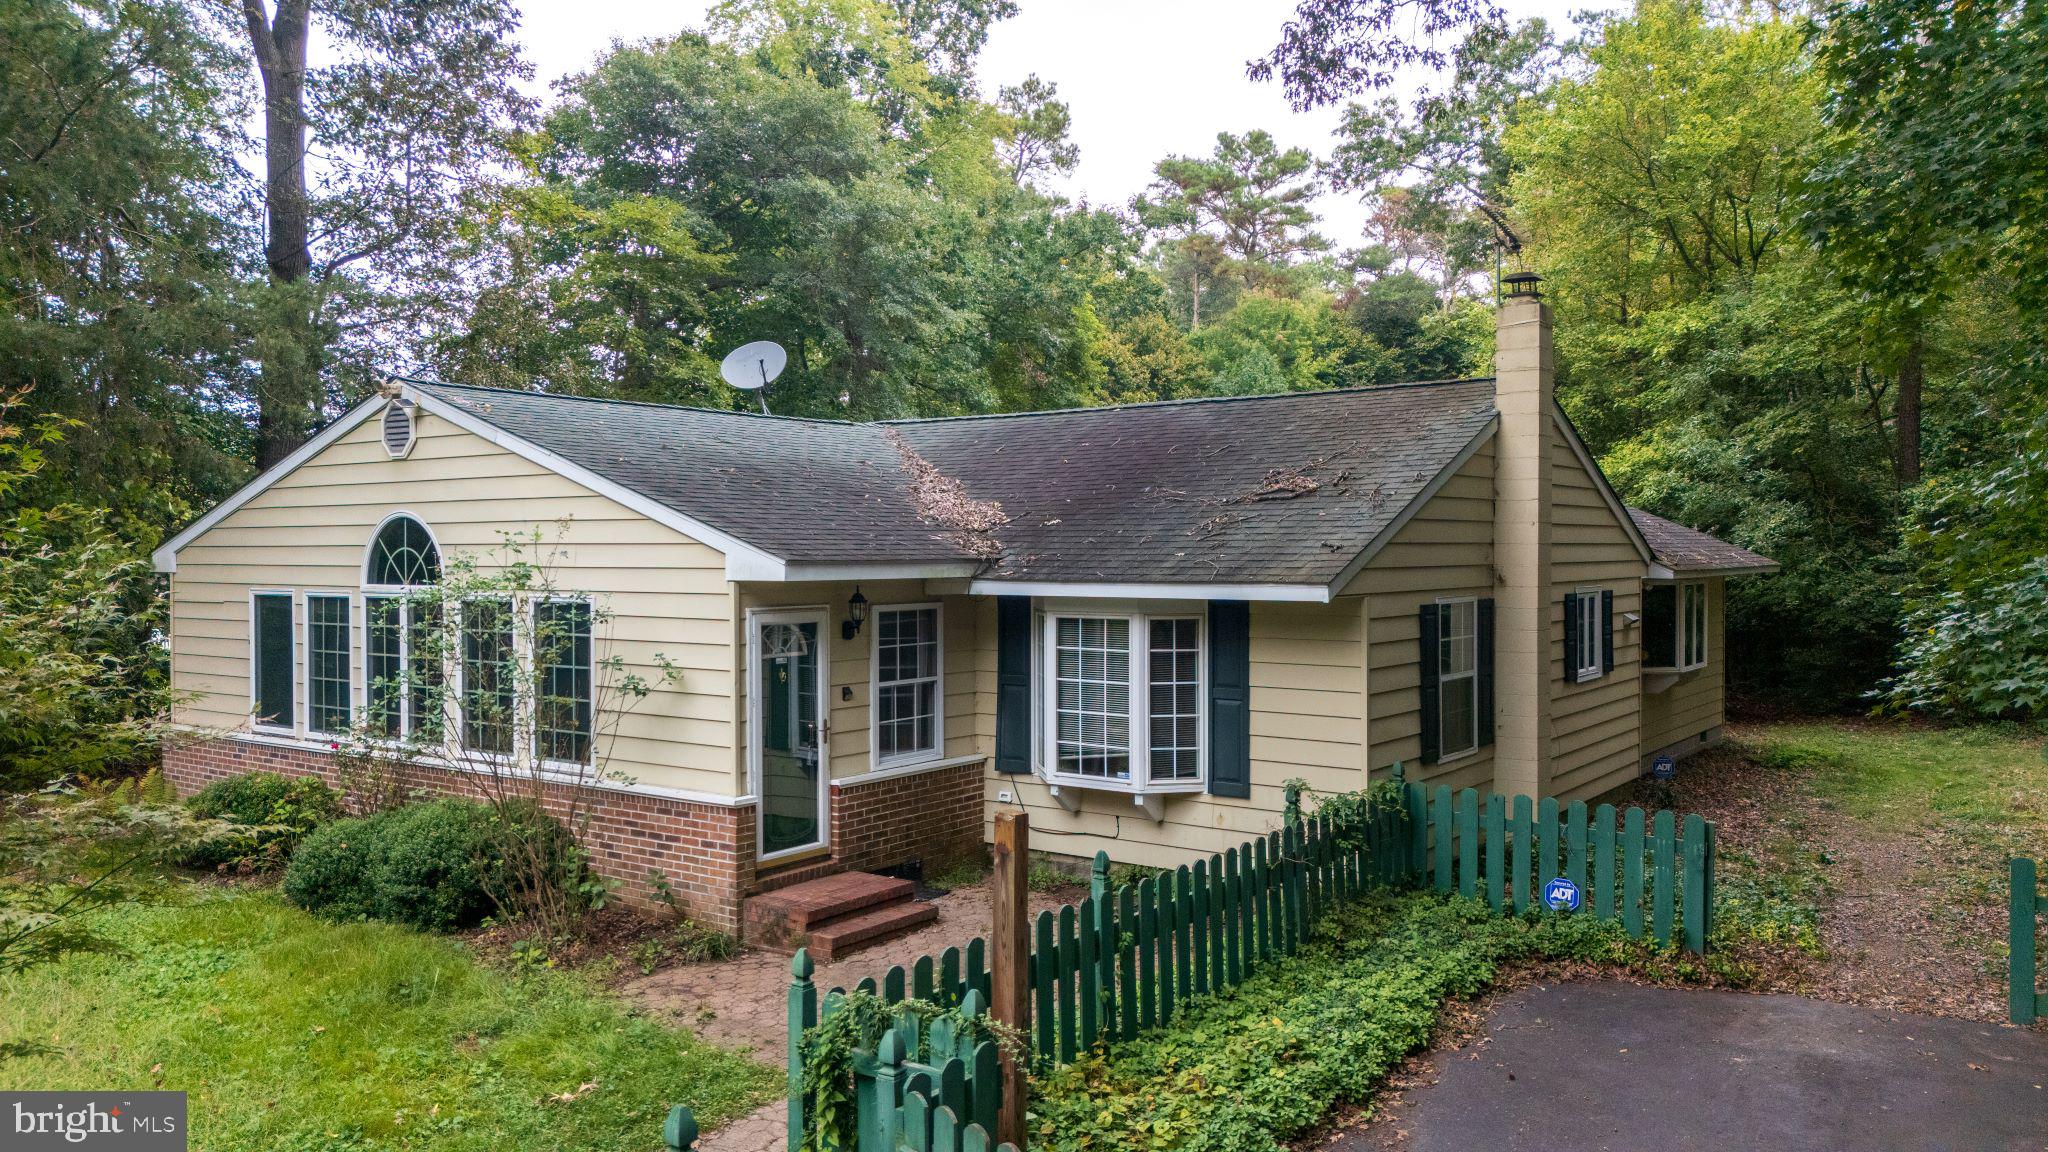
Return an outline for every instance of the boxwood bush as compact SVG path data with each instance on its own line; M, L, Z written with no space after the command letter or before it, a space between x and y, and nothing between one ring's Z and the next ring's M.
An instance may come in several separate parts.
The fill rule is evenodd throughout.
M258 771L215 781L187 800L189 811L200 817L227 820L250 827L248 834L211 841L186 850L180 861L188 866L210 869L233 863L272 868L288 859L306 835L344 814L340 794L317 778L288 776Z
M297 905L337 920L370 917L433 931L461 929L480 923L509 891L511 881L499 851L506 837L501 819L520 826L513 836L542 846L566 884L575 868L574 842L567 832L535 804L513 803L499 811L483 803L447 798L326 825L302 842L284 876L284 893Z

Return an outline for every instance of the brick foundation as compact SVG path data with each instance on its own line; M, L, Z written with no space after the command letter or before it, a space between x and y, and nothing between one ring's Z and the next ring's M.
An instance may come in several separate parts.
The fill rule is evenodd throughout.
M584 844L596 872L618 883L618 897L643 907L659 903L649 872L659 871L690 918L738 936L743 902L766 878L756 879L755 812L752 805L726 806L606 788L586 788L582 809L588 815ZM930 873L982 855L982 762L976 761L952 767L831 788L832 851L829 860L799 866L805 873L888 868L917 861ZM163 772L182 796L215 781L253 771L317 777L340 787L333 755L323 750L228 737L175 741L163 750ZM402 770L405 790L448 796L479 796L479 782L447 769L413 764ZM549 784L543 801L559 818L571 809L571 787Z
M983 852L983 761L977 760L961 765L849 785L833 785L831 803L834 860L852 870L874 870L919 861L929 876L953 864L980 858Z
M752 806L725 806L605 788L587 788L582 807L588 817L584 842L595 871L619 884L618 895L629 903L647 907L659 903L649 870L665 875L673 894L692 919L737 936L742 898L753 884L755 821ZM183 796L217 780L253 771L317 777L339 787L332 756L324 751L227 738L175 742L163 752L163 774ZM405 788L440 795L477 797L478 783L447 769L415 765L405 769ZM559 817L570 809L570 787L549 784L543 803Z

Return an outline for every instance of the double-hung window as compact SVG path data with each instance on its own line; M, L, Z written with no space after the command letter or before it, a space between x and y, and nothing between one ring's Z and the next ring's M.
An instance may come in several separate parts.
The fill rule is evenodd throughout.
M539 754L543 760L574 764L587 764L591 758L593 690L591 606L588 601L577 599L548 599L534 605L533 658L538 675L536 727Z
M1576 683L1594 680L1604 675L1606 668L1606 644L1609 634L1603 609L1606 599L1600 589L1574 591L1565 597L1567 651L1566 656L1570 681Z
M1479 746L1478 626L1476 598L1439 602L1437 616L1438 625L1436 669L1439 707L1438 756L1443 759L1472 752Z
M306 604L307 732L316 735L341 735L349 729L352 719L351 637L350 633L351 597L345 594L307 593Z
M1046 612L1043 639L1045 654L1045 757L1055 781L1133 791L1199 789L1204 781L1204 621L1200 615L1052 610Z
M512 755L518 697L513 603L505 597L487 597L464 601L461 605L460 695L462 746L466 751L497 755Z
M1644 641L1646 666L1665 671L1686 671L1703 667L1708 661L1708 592L1704 581L1647 586L1644 591Z
M943 712L941 626L940 612L937 605L879 607L874 614L874 752L876 768L915 762L937 757L943 745Z
M294 694L294 647L293 594L289 592L261 592L253 595L251 606L252 650L251 687L251 721L255 728L291 730L296 722Z

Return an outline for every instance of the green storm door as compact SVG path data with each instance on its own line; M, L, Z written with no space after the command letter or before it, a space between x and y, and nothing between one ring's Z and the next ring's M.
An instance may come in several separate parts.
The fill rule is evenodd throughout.
M759 773L760 851L763 858L823 844L825 780L821 750L820 621L779 616L758 620L754 680L750 685L755 703Z

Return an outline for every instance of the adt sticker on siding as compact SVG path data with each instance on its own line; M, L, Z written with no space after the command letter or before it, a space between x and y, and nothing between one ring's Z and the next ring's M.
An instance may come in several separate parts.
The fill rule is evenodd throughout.
M1559 877L1551 880L1544 886L1544 898L1547 905L1551 910L1560 912L1577 911L1581 906L1581 896L1579 886L1567 878Z

